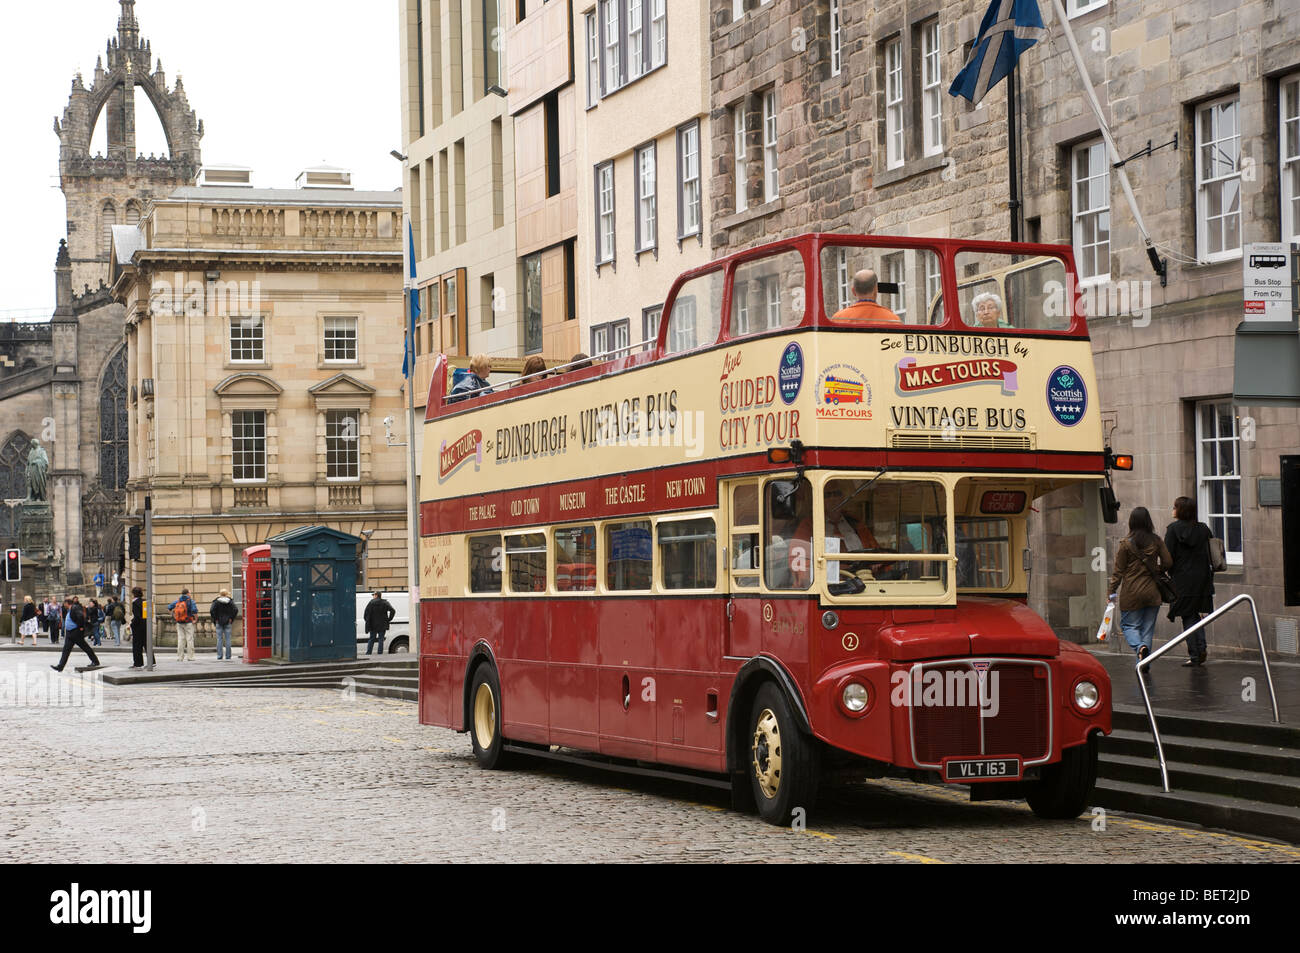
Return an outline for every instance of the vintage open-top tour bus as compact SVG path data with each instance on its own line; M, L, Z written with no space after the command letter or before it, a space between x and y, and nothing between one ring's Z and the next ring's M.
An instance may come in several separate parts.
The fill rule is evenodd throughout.
M1102 486L1107 461L1086 322L1076 309L1071 252L1062 246L811 234L745 251L680 276L668 293L657 339L647 347L449 403L446 361L436 365L427 406L420 496L420 722L469 731L479 763L494 768L518 752L566 749L730 780L735 801L777 824L813 805L824 770L851 762L864 778L892 774L971 785L973 797L1024 797L1041 816L1072 817L1084 809L1095 778L1097 735L1110 732L1110 687L1103 667L1083 648L1060 640L1028 605L1027 519L1036 498L1079 481ZM879 277L874 296L852 277L867 268ZM875 298L869 317L853 317L856 298Z

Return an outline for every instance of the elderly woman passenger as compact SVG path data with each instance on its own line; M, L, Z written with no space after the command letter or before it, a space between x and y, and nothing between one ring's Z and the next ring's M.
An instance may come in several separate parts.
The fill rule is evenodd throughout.
M995 328L1011 327L1011 323L1006 319L1001 299L995 294L988 292L983 292L975 296L972 301L972 309L974 316L974 326L978 327Z

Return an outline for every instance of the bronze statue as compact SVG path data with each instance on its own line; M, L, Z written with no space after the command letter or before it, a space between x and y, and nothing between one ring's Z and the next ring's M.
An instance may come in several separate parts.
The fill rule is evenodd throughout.
M33 437L30 444L31 448L28 457L26 472L28 488L28 500L35 501L47 501L47 475L49 467L49 459L39 440Z

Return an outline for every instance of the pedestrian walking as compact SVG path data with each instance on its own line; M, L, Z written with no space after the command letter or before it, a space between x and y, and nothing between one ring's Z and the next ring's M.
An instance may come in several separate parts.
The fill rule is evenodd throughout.
M1129 517L1129 535L1120 541L1109 583L1109 601L1115 601L1117 592L1123 632L1126 640L1140 660L1150 653L1160 605L1165 601L1160 589L1159 576L1172 566L1172 558L1163 541L1156 536L1148 509L1140 506L1134 508Z
M122 627L126 620L126 609L122 602L117 596L112 596L108 607L109 627L116 646L120 646Z
M132 592L133 599L131 605L131 639L133 663L132 668L139 669L144 666L144 655L146 644L146 610L143 591L142 587L133 587Z
M1165 544L1172 557L1173 567L1171 572L1177 596L1170 604L1168 620L1181 619L1183 631L1190 629L1202 618L1202 614L1213 611L1214 586L1210 547L1213 534L1206 524L1197 520L1197 504L1192 498L1181 496L1175 500L1173 508L1174 521L1168 525L1165 536ZM1202 628L1188 636L1186 643L1189 658L1183 667L1203 665L1207 657L1206 629Z
M369 637L367 647L366 654L371 655L377 639L380 656L384 653L384 642L386 633L396 613L392 605L385 600L380 591L375 591L370 602L366 605L363 615L365 630Z
M58 672L62 672L75 645L88 655L91 664L86 669L96 669L102 667L92 648L86 641L86 612L73 597L69 597L64 601L63 612L64 644L59 663L50 667Z
M168 606L177 625L177 661L194 660L195 625L198 613L198 609L187 588L183 588L180 597Z
M58 644L62 630L63 614L59 604L54 601L54 595L49 595L44 608L44 615L46 622L46 628L52 644Z
M22 612L19 624L20 645L25 645L27 636L32 636L33 647L37 646L37 640L39 625L39 614L31 596L25 594Z
M87 622L87 627L92 644L98 647L102 645L102 626L104 618L104 613L97 599L91 598L85 610Z
M231 629L233 621L238 617L239 610L237 605L231 597L229 590L222 588L210 607L210 616L215 626L217 642L216 647L216 658L222 661L224 648L224 660L231 660Z

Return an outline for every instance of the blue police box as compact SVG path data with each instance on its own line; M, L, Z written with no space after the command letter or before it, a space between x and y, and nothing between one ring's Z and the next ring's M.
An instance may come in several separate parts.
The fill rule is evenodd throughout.
M272 604L272 660L284 662L331 661L356 658L356 559L362 539L325 526L310 526L282 533L266 540L270 547Z

